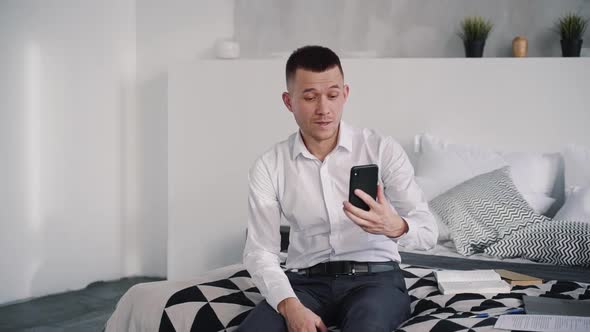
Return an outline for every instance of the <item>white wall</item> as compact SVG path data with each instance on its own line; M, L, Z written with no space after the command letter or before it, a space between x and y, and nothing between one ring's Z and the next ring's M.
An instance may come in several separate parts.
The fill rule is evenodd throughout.
M212 58L215 39L233 36L233 0L212 1L160 0L88 1L58 0L47 2L36 0L5 0L0 2L0 73L0 213L0 269L3 275L0 285L0 303L83 287L90 282L132 275L166 276L167 220L167 69L170 64L197 58Z
M138 237L127 242L127 252L137 260L132 264L130 272L151 275L166 276L167 263L166 259L167 245L168 200L167 183L167 119L168 115L167 96L168 91L167 72L170 65L200 58L213 58L213 45L218 38L231 38L233 34L233 20L234 0L173 0L169 1L153 0L136 0L137 18L137 83L138 89L137 112L130 115L128 122L133 126L129 128L129 155L132 162L128 165L129 173L136 175L128 180L129 194L129 211L128 216L131 229L135 228Z
M343 60L345 77L351 89L343 118L353 125L378 129L382 133L391 135L410 148L415 134L428 132L453 140L513 151L558 151L567 143L590 145L590 108L590 96L587 92L590 85L590 58L536 58L448 59L417 59ZM211 60L182 64L172 69L169 75L168 161L169 191L168 278L176 280L189 279L210 269L241 261L247 219L247 174L253 160L275 143L284 139L297 128L291 114L284 109L280 96L284 88L284 60L241 60L231 61Z
M135 61L135 33L134 0L87 1L67 0L42 1L24 0L5 0L0 3L0 110L0 257L0 303L83 287L94 281L122 277L126 262L122 248L123 244L124 166L125 160L122 147L124 108L133 103L128 92L133 89Z

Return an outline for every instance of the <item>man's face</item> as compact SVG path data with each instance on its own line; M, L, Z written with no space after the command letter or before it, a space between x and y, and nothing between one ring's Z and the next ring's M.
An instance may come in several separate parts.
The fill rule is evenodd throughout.
M283 101L290 112L292 112L299 127L303 135L304 139L312 139L318 142L337 138L339 125L344 105L347 99L349 90L348 86L343 84L343 77L338 67L334 67L323 72L318 73L301 69L297 69L293 78L289 81L288 88L288 92L283 93Z

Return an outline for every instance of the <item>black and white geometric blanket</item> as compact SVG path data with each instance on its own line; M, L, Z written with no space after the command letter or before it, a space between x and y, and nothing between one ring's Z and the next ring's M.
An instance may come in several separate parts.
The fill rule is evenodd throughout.
M509 309L523 307L522 296L524 295L586 300L590 300L590 284L565 281L547 281L541 285L531 286L514 286L509 294L482 294L470 293L450 295L443 295L439 292L432 269L421 267L401 264L411 302L412 315L397 331L411 332L416 331L450 332L467 331L479 332L488 331L506 331L492 328L498 318L493 316ZM217 276L210 281L201 283L178 291L169 298L161 318L159 331L164 332L196 331L203 332L234 331L258 302L263 299L258 290L253 284L247 271L243 270L230 275ZM491 316L487 318L471 318L477 313L487 313ZM338 331L334 326L331 331Z

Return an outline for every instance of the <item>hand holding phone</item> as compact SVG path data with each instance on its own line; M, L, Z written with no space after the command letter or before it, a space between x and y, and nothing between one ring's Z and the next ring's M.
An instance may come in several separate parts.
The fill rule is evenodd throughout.
M377 197L378 171L378 166L374 164L367 164L369 165L352 166L350 174L349 197L349 202L353 205L366 211L370 211L370 207L360 198L354 193L355 189L359 189L371 196L375 201Z
M409 227L406 221L393 210L386 198L382 187L378 185L378 165L369 165L355 166L351 168L349 195L349 202L343 202L344 212L350 220L356 224L369 234L381 234L392 238L396 238L404 234L408 231ZM361 195L371 204L372 208L353 192L357 189L361 190L368 196ZM351 206L352 205L365 211L361 212ZM371 202L367 196L371 197L375 202Z

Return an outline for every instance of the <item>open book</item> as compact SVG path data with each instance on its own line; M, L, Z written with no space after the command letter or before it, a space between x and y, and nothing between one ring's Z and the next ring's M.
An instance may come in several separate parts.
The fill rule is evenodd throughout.
M509 293L511 289L510 285L501 279L500 275L493 270L473 270L469 271L459 270L446 270L442 271L434 271L435 276L438 283L438 287L442 294L473 293Z

